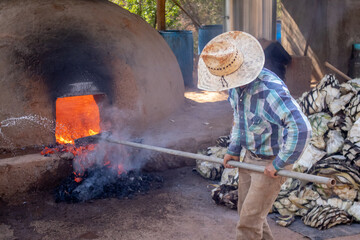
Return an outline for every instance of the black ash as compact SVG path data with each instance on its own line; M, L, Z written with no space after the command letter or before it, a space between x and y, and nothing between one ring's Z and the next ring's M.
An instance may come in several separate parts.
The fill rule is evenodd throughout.
M149 190L161 188L163 184L163 177L148 173L143 173L139 171L130 171L119 174L114 170L104 166L105 167L96 168L89 170L82 176L82 182L76 182L73 174L66 179L60 186L55 189L55 202L65 202L72 203L89 201L93 199L112 198L133 198L135 195L148 193Z

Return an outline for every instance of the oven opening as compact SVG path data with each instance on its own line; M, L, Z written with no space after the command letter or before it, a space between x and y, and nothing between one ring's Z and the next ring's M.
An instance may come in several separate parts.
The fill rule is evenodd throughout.
M58 98L56 101L56 125L55 132L56 142L62 144L74 144L74 140L80 138L97 134L101 131L100 124L100 113L98 103L100 99L103 99L104 95L84 95L82 96L75 96Z

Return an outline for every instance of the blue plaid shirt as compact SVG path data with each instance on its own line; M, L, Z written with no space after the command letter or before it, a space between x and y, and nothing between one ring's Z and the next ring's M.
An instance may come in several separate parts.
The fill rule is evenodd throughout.
M239 156L242 147L258 155L272 156L276 156L273 163L276 170L282 169L285 165L294 163L301 155L311 135L311 127L306 117L297 103L291 96L284 82L272 72L264 68L256 79L244 88L235 88L229 90L229 100L234 111L234 123L231 135L231 142L228 149L228 154Z

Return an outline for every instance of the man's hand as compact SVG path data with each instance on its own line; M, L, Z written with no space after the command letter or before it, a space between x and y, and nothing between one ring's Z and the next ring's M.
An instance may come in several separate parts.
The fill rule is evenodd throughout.
M223 166L224 164L225 168L235 168L235 167L228 165L227 162L232 160L234 161L238 161L240 160L239 156L234 156L229 154L225 154L223 161Z
M265 168L264 173L265 175L270 177L273 178L277 178L280 177L276 175L276 171L277 172L272 163L269 163Z

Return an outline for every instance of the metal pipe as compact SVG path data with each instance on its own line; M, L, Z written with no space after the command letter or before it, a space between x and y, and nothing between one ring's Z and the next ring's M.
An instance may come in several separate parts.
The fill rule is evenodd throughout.
M214 157L197 154L170 149L148 145L126 141L121 140L117 140L110 138L101 138L108 142L113 143L120 144L128 146L156 151L166 153L173 155L195 159L199 160L212 162L222 164L224 159ZM295 178L300 180L317 183L324 184L330 187L334 187L336 183L335 179L319 176L285 170L278 170L277 175L281 176ZM235 161L229 161L228 164L232 166L258 172L264 172L265 168L266 167L262 166L246 163Z

